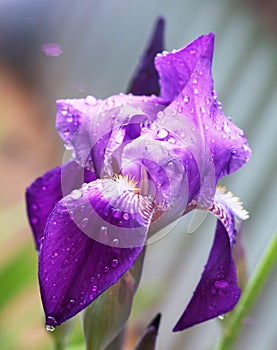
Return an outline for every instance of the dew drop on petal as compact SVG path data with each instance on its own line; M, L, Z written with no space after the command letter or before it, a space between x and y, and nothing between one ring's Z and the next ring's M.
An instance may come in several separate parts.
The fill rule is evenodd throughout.
M197 84L198 82L196 78L194 78L192 82L193 84Z
M219 315L218 318L219 320L223 321L225 317L224 315Z
M33 204L31 205L32 209L37 210L38 209L38 205L37 204Z
M194 94L198 94L199 92L198 88L195 88L194 90Z
M83 220L82 218L81 227L84 228L87 226L88 222L88 218L84 218Z
M74 305L75 304L75 300L74 299L70 299L67 305L67 309L71 309Z
M98 289L97 285L93 285L92 290L92 292L97 292Z
M224 288L228 287L229 283L227 281L223 280L217 280L216 282L215 280L214 286L217 288Z
M38 219L36 217L32 217L31 220L32 224L37 224L38 223Z
M201 106L203 107L200 107L200 111L204 114L206 111L205 107Z
M168 131L165 129L159 129L157 133L158 138L162 139L168 136Z
M157 115L158 118L162 118L164 116L164 112L163 111L159 111L157 114Z
M123 219L126 220L130 219L129 218L129 214L128 213L124 213L123 215Z
M170 137L168 140L169 143L174 144L176 143L176 139L174 137Z
M119 244L119 239L115 238L114 240L113 238L113 244L116 246L120 245Z
M98 101L97 100L94 96L88 95L85 100L85 103L89 105L93 106L97 105Z
M82 192L79 190L73 190L70 195L72 199L78 199L82 197Z
M103 270L105 272L103 273L108 273L110 269L109 268L108 266L105 266Z
M183 100L184 100L185 103L188 103L190 99L188 95L186 95Z
M111 266L114 268L116 268L118 266L119 262L119 260L117 259L113 259L111 262Z
M45 327L47 332L53 332L55 329L57 325L57 322L54 317L50 316L48 316L46 321L46 325Z
M67 119L67 122L71 123L73 120L73 116L70 112L67 116L66 121Z

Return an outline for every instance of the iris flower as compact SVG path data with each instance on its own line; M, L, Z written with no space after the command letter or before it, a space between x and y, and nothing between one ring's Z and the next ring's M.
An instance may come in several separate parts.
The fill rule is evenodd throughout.
M182 49L161 53L163 44L163 21L160 20L144 56L129 88L130 94L118 94L103 100L90 96L83 98L58 100L56 126L59 133L71 158L34 181L27 189L27 202L28 214L39 256L39 283L48 331L53 329L85 308L114 283L132 266L141 253L148 238L193 209L201 209L213 213L217 218L215 237L206 266L190 302L174 328L178 331L233 310L240 296L232 250L236 234L235 224L237 219L246 219L247 215L238 199L217 186L218 181L223 177L236 171L248 161L251 152L243 132L224 115L213 86L212 65L214 34L203 35Z

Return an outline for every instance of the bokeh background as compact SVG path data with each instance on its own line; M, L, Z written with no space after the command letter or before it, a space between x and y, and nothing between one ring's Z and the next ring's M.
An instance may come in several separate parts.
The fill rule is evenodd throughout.
M162 14L166 19L166 49L180 48L203 33L215 32L216 40L213 69L215 84L227 115L245 131L253 151L251 162L237 173L224 181L228 188L241 197L250 213L250 219L245 223L242 237L247 275L251 275L276 227L277 169L277 4L276 0L133 0L77 0L0 0L0 257L0 346L2 350L51 350L52 343L51 336L45 332L37 282L37 258L26 218L24 199L25 187L36 177L62 161L63 146L54 128L56 99L66 97L80 97L91 94L102 98L125 90L128 80L136 65L157 16ZM142 282L138 291L129 325L127 350L131 349L142 329L157 312L162 312L162 321L157 346L157 350L212 350L221 331L221 321L213 320L174 335L171 330L189 300L202 272L213 238L215 219L208 217L196 232L188 234L188 227L193 219L189 216L179 221L166 236L148 247ZM276 329L277 325L276 306L277 282L276 267L244 323L234 350L274 350L277 343ZM48 43L57 43L63 52L57 57L45 55L41 46ZM68 349L74 349L82 340L80 327L76 324Z

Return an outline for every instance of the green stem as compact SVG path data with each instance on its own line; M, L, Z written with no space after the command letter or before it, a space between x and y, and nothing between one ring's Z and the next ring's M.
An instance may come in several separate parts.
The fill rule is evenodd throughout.
M232 346L235 341L243 323L243 319L248 315L251 308L255 300L258 296L261 290L272 270L276 262L277 258L277 230L269 244L264 253L251 278L246 286L236 307L230 315L226 325L223 330L223 333L218 343L217 342L216 350L227 350L232 349Z

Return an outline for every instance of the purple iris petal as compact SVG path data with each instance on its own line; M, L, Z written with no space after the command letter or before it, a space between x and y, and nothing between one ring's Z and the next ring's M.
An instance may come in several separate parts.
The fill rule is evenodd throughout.
M238 301L240 296L240 291L237 280L235 265L232 257L230 240L227 232L223 224L218 219L215 237L208 261L199 283L189 304L174 328L173 331L180 331L197 324L226 313L232 310Z
M159 101L155 98L147 98L149 103L141 103L141 97L134 98L134 96L126 96L126 104L123 106L114 107L94 116L90 116L90 118L87 122L83 123L71 138L71 145L74 151L75 160L82 165L94 170L97 177L110 176L114 173L118 173L120 169L120 165L117 160L124 145L134 138L139 137L142 127L151 123L156 118L158 113L164 109L164 105L155 102ZM127 102L133 99L138 102L130 104Z
M201 37L191 44L198 47L194 54L197 60L188 61L192 64L185 78L182 75L181 66L176 63L186 62L187 56L190 51L189 46L182 50L164 57L165 61L167 57L172 61L172 65L176 68L176 73L178 77L177 81L186 81L186 84L182 84L182 89L178 86L178 97L165 109L164 114L168 116L170 111L174 110L182 115L193 124L197 131L198 135L202 138L200 146L205 154L206 159L212 159L214 166L215 173L214 180L216 181L223 176L227 175L237 170L250 159L251 152L243 133L242 130L237 127L227 118L226 118L221 110L221 105L217 102L215 94L213 90L213 81L211 72L212 64L213 42L214 38L213 35ZM169 116L164 122L170 125Z
M45 224L51 212L59 200L76 188L78 188L85 182L89 182L95 179L95 175L89 171L82 168L74 161L70 161L62 166L57 167L47 172L42 176L35 180L27 189L26 194L27 210L29 219L32 229L37 249L40 249L41 241L44 235Z
M50 326L56 326L77 313L84 308L100 294L119 279L121 275L131 267L143 248L152 213L151 203L137 194L130 188L125 188L125 181L122 177L118 182L111 180L96 180L65 197L56 205L49 218L45 230L45 235L39 257L39 275L42 300L46 315L46 323Z
M91 95L84 99L62 100L57 102L57 116L56 125L61 137L64 141L67 149L71 149L74 157L79 164L93 170L99 178L101 173L106 149L111 153L123 142L125 135L127 138L137 137L143 123L149 123L156 118L158 112L165 108L161 99L154 96L149 97L128 95L121 94L119 95L110 97L104 101L94 99L93 105ZM133 117L140 116L139 122Z
M211 61L213 53L214 35L215 34L211 33L210 34L201 36L181 50L175 50L170 53L158 54L155 60L155 65L160 77L161 97L165 100L169 102L173 101L185 87L189 80L197 62L203 56L207 56Z
M129 86L128 91L135 95L150 95L154 94L158 96L160 91L159 80L159 76L154 64L154 59L157 53L164 51L164 18L159 18L156 23L154 32L145 52L137 69L131 81Z

